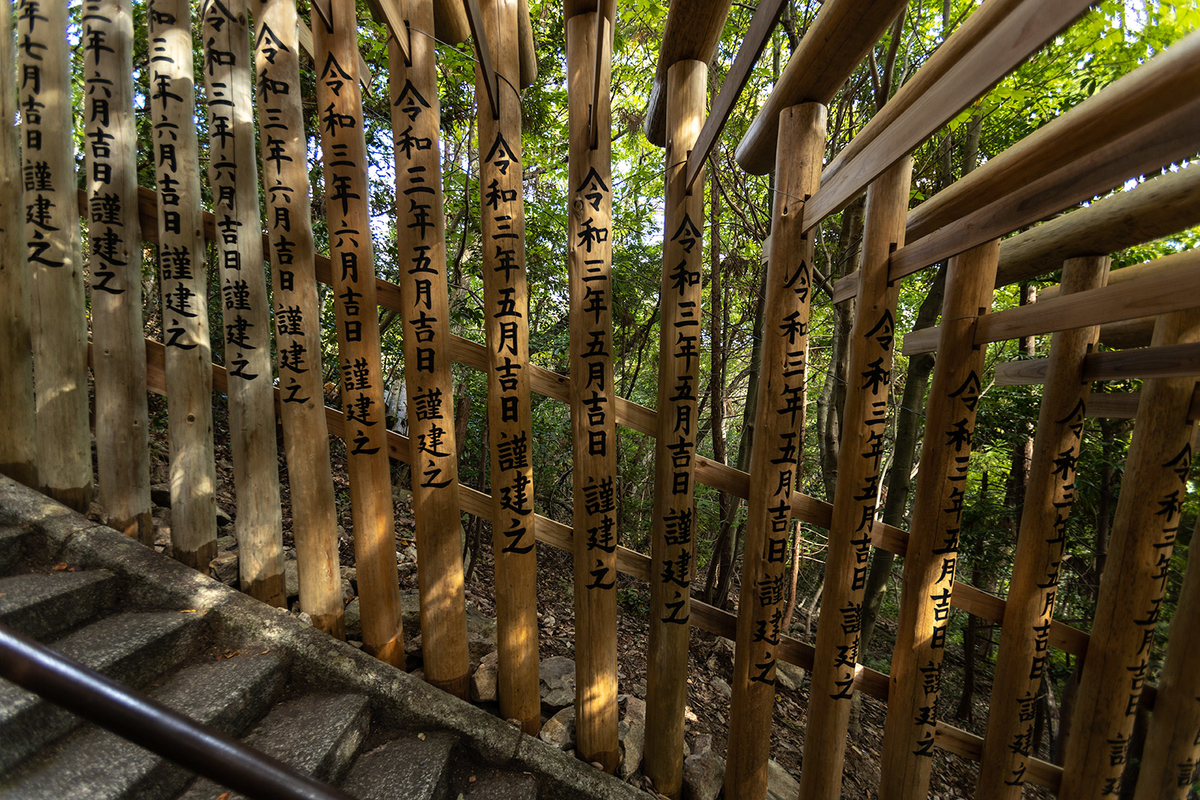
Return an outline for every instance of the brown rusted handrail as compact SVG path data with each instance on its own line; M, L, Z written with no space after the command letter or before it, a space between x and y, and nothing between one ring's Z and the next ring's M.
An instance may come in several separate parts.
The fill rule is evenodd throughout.
M349 795L291 767L215 729L190 719L141 693L128 688L0 624L0 676L112 732L223 786L257 800L355 800Z

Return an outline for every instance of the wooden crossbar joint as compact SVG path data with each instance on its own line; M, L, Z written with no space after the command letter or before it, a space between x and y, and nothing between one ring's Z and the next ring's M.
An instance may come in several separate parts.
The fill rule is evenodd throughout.
M499 106L499 89L498 76L494 68L487 40L484 34L483 19L478 0L464 0L477 58L484 75L484 82L494 121L498 120L500 115Z
M330 6L331 0L310 0L310 5L312 9L324 24L327 32L333 33L332 16L332 11Z
M411 49L411 33L406 15L401 8L402 0L366 0L375 21L385 25L388 29L389 35L395 39L401 50L406 64L411 66L412 62Z
M781 15L786 0L763 0L756 10L731 69L721 87L716 100L712 103L712 111L704 123L695 148L689 156L685 172L685 191L690 192L733 109L768 41Z

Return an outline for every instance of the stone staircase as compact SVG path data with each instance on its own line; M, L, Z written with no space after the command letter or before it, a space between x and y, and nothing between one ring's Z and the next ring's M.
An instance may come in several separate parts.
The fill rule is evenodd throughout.
M0 476L0 622L123 684L137 688L187 716L243 739L246 743L363 800L502 800L643 798L647 795L578 761L484 712L195 572ZM184 798L188 800L223 800L227 790L0 679L0 798L87 798Z

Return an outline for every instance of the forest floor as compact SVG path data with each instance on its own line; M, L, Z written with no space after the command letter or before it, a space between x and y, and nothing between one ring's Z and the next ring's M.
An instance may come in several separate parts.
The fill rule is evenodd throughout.
M725 756L729 716L729 690L733 669L733 642L692 628L691 636L685 736L690 749L698 736L710 735L713 752ZM539 542L537 549L540 658L559 656L574 657L572 554ZM618 580L618 692L645 699L649 587L642 581L621 574ZM855 800L877 798L886 704L863 694L856 722L847 743L842 797ZM795 689L777 687L771 739L771 757L798 779L807 721L806 712L810 684L806 676ZM938 717L982 736L990 687L991 664L982 658L977 668L974 723L951 717L961 691L961 654L948 652ZM965 800L973 795L978 770L975 762L935 749L930 795L933 800ZM219 506L233 518L237 513L224 397L214 395L214 419ZM476 562L466 586L467 599L487 615L495 616L495 604L490 524L483 523ZM352 525L344 447L339 439L330 437L338 509L341 565L354 566ZM165 483L169 477L165 398L151 396L151 483ZM397 489L395 495L397 552L414 544L414 520L409 492ZM282 447L279 455L285 548L292 549L290 498ZM894 634L894 619L880 617L872 650L881 653L890 652ZM416 570L401 570L401 589L417 590ZM794 623L791 635L811 642L816 638ZM1025 797L1050 797L1049 793L1029 787ZM736 579L730 595L736 600Z

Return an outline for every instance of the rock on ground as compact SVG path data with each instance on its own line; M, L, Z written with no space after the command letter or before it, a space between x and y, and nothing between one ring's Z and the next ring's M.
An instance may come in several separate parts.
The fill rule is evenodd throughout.
M576 692L575 675L575 664L572 660L563 656L557 656L542 661L539 668L541 700L544 709L551 715L560 709L574 705Z
M576 713L573 705L561 710L547 721L543 726L539 736L543 741L560 750L569 750L575 746L575 735Z
M471 700L478 703L487 702L498 702L498 651L493 651L481 659L479 666L475 669L471 683Z

